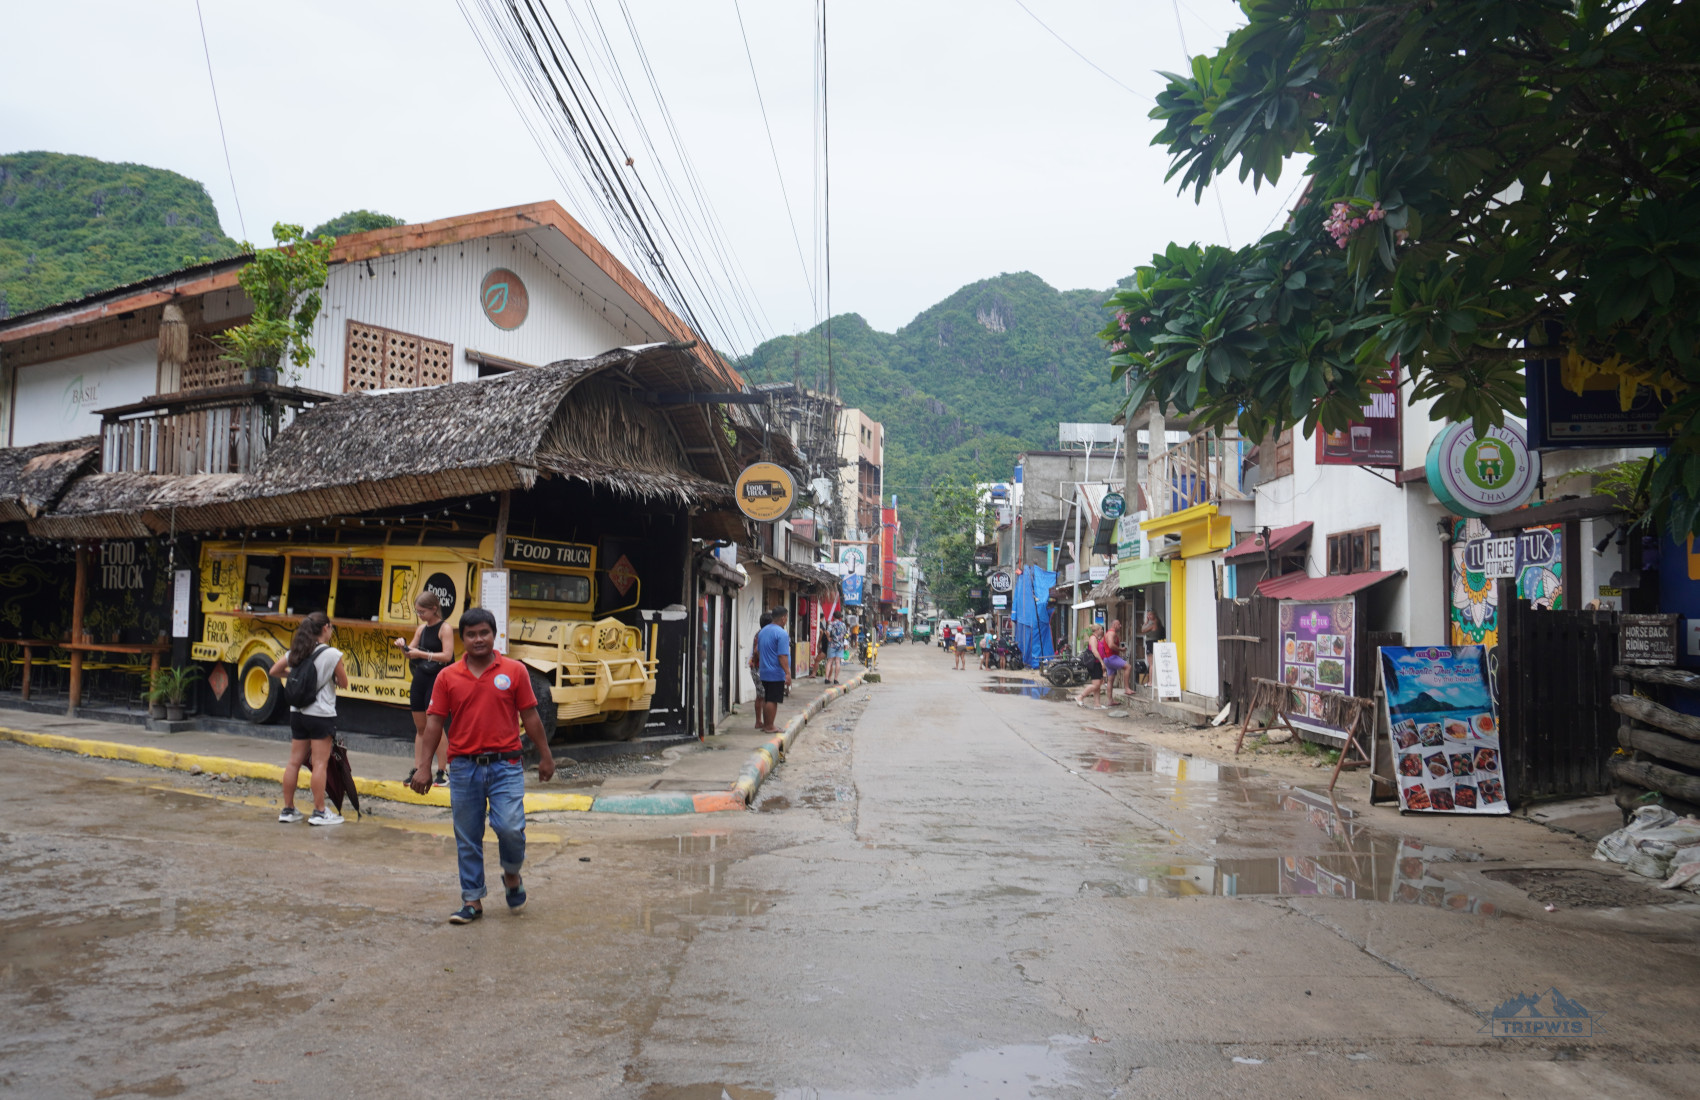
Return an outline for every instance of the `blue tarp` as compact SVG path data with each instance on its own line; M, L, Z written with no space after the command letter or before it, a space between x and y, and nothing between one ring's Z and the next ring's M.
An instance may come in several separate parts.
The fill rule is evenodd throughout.
M1028 565L1018 576L1011 597L1011 616L1015 623L1014 639L1024 664L1033 669L1053 655L1050 620L1049 596L1056 579L1056 572Z

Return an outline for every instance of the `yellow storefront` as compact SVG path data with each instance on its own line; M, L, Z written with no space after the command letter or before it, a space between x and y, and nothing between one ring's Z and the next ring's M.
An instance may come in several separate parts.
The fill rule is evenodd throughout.
M1203 616L1206 607L1214 608L1214 587L1207 576L1199 580L1196 590L1188 592L1188 559L1201 558L1232 546L1232 518L1219 513L1217 504L1207 503L1141 522L1140 527L1152 547L1151 566L1167 564L1169 593L1168 639L1175 644L1183 684L1188 683L1189 645L1189 610ZM1199 656L1215 664L1215 622L1212 616L1203 632L1209 644L1199 646ZM1160 549L1169 536L1179 536L1179 556L1158 559Z

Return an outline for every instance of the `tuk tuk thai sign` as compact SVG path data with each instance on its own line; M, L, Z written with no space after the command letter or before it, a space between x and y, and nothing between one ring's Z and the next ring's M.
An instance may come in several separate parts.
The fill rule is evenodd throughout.
M1353 680L1355 601L1351 599L1317 603L1282 600L1277 608L1281 634L1280 677L1286 685L1348 696ZM1342 739L1346 736L1345 728L1322 721L1323 697L1306 691L1289 693L1297 703L1287 714L1288 721L1298 727Z
M796 502L796 488L794 479L789 471L775 463L761 462L747 466L738 477L735 487L735 499L740 511L748 517L759 522L773 522L784 519L792 510Z
M1487 649L1482 646L1449 647L1380 647L1379 655L1384 701L1401 809L1413 811L1485 814L1509 814L1497 715L1488 680Z
M1452 424L1441 432L1430 445L1426 461L1427 482L1441 503L1455 514L1476 518L1512 511L1526 504L1534 493L1540 478L1540 456L1529 449L1522 428L1511 421L1502 426L1489 428L1487 434L1478 438L1471 423Z
M1363 406L1363 419L1353 421L1339 431L1319 430L1316 435L1316 461L1318 465L1350 465L1397 468L1402 467L1401 416L1397 362L1379 382L1368 404Z

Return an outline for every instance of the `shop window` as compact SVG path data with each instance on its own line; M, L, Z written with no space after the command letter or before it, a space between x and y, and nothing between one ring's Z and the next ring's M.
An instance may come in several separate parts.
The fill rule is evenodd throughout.
M1373 527L1331 535L1327 538L1328 571L1329 575L1337 575L1379 571L1381 567L1379 528Z
M421 387L452 382L453 345L419 336L348 320L345 350L345 391Z
M383 569L383 561L379 558L351 558L343 559L338 569L338 579L336 587L336 617L343 619L359 619L376 620L380 614Z
M275 610L275 599L281 591L282 569L282 558L273 556L249 555L246 560L244 603L248 609L259 611L270 609Z
M294 615L304 616L316 611L324 612L328 609L331 584L331 559L327 557L292 557L290 561L290 581L286 613Z
M588 577L580 575L545 573L515 570L511 573L510 588L511 599L520 602L535 602L574 605L588 604L591 599L591 583Z

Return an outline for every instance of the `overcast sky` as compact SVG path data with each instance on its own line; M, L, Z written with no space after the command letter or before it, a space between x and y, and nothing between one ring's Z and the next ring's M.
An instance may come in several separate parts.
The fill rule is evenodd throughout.
M1057 33L1139 96L1088 66L1012 0L837 0L829 5L833 313L856 312L889 331L965 283L1028 269L1058 288L1106 288L1171 240L1244 243L1262 233L1293 192L1296 174L1260 194L1229 184L1198 206L1163 181L1167 158L1148 144L1156 125L1145 116L1163 70L1185 67L1180 31L1195 54L1216 48L1240 16L1229 0L1025 0ZM373 208L415 222L554 197L606 239L605 222L571 198L521 121L455 0L292 0L287 4L200 0L247 237L265 244L275 220L313 225L350 208ZM168 168L204 182L230 236L243 235L215 119L194 0L13 5L5 18L12 48L0 76L0 151L45 149ZM760 309L759 336L809 327L819 314L792 236L731 0L626 0L664 97ZM809 0L739 0L804 253L812 241L813 8ZM653 136L663 134L629 44L617 0L595 0ZM590 0L547 0L561 23L588 17ZM641 155L633 169L660 190L655 166Z

